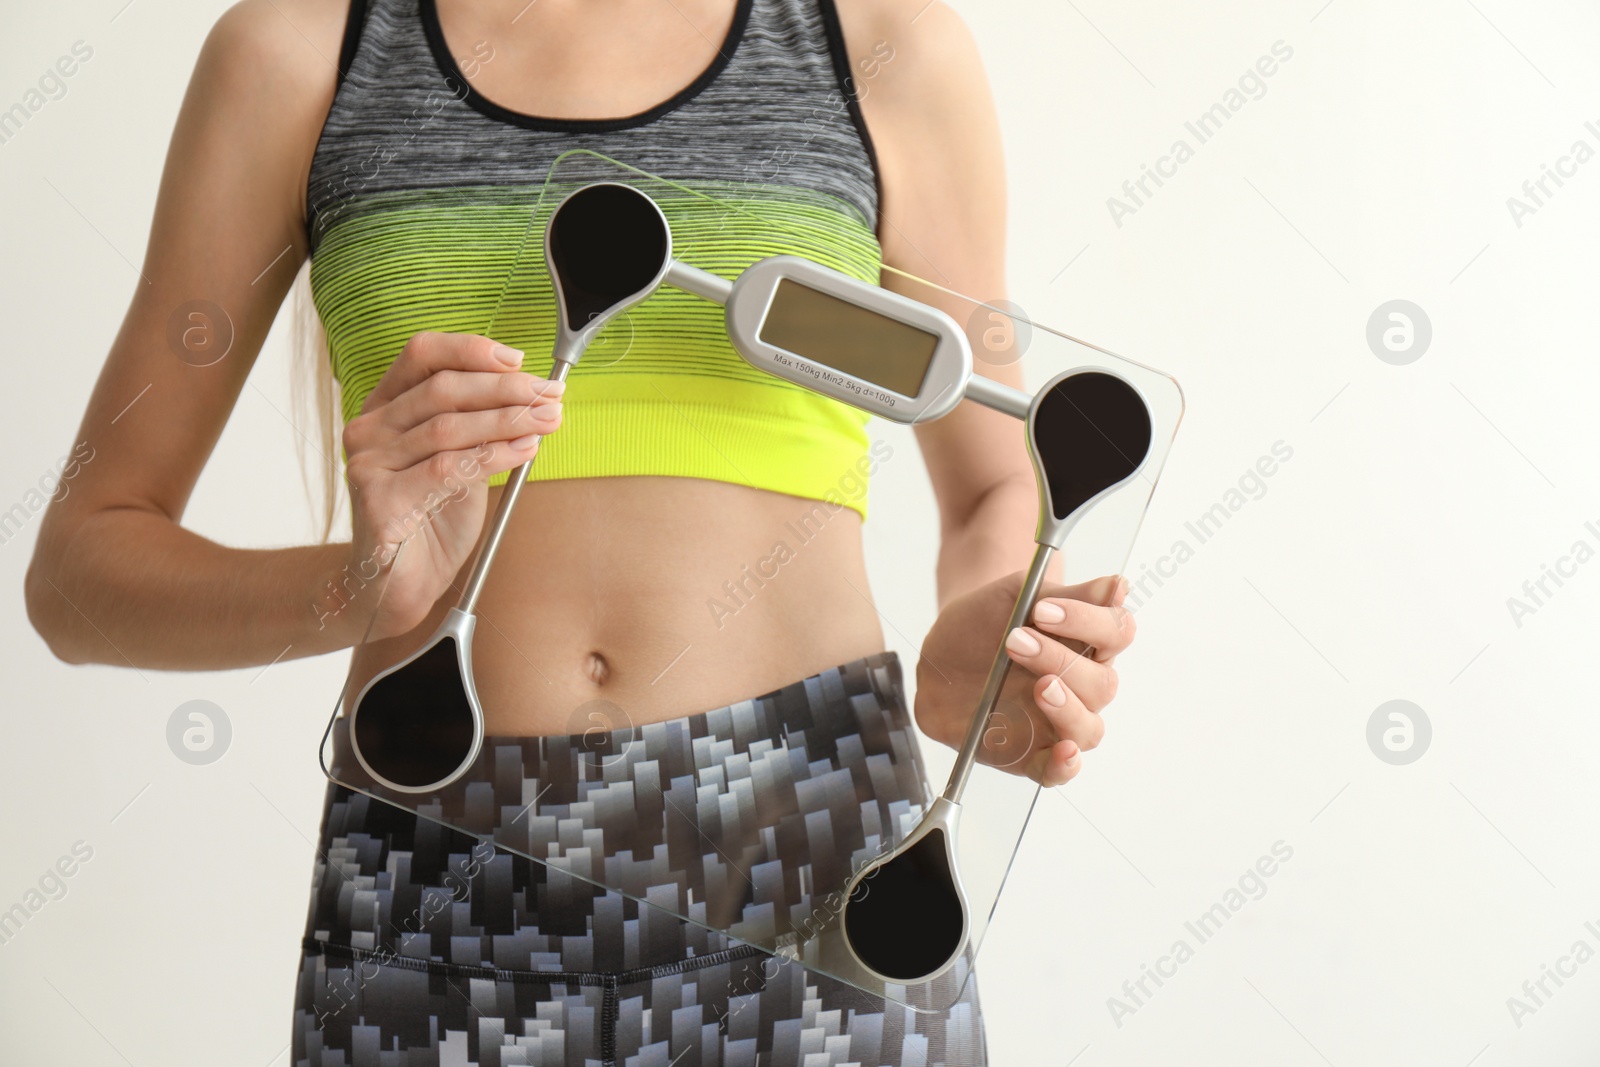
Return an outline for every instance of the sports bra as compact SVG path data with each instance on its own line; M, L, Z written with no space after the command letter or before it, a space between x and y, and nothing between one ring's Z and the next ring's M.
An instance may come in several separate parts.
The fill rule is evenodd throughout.
M411 335L426 330L485 333L526 353L525 370L548 374L556 313L532 205L546 211L555 198L545 184L559 158L561 182L617 179L617 161L671 182L659 196L679 258L731 279L756 260L782 252L805 256L875 284L883 261L876 233L880 191L876 157L861 114L833 0L741 0L715 59L690 85L645 112L619 119L547 119L509 110L476 92L467 73L494 61L492 47L445 43L433 0L352 0L340 58L341 79L313 156L307 190L312 295L326 332L344 420L351 419ZM665 286L612 323L570 375L561 429L543 442L529 480L638 475L684 476L736 483L853 508L866 517L867 414L752 368L729 345L718 305Z

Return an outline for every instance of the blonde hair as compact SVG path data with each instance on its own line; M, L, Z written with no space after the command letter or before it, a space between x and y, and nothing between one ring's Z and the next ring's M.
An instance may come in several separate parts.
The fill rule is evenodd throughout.
M291 387L292 416L295 426L311 426L311 433L298 432L295 436L296 452L308 501L322 543L330 541L343 494L341 422L337 384L333 377L326 331L314 304L310 283L310 260L301 266L292 288L291 325L292 344Z

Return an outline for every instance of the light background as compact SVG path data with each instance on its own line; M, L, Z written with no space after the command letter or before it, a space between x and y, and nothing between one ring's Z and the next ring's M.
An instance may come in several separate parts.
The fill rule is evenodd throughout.
M1593 661L1600 565L1585 565L1519 627L1506 602L1581 539L1600 547L1593 407L1600 160L1589 162L1519 228L1505 202L1580 139L1600 149L1600 90L1594 64L1600 14L1592 4L1485 0L959 3L986 56L1005 129L1011 184L1011 297L1035 317L1172 372L1186 387L1189 411L1133 560L1151 566L1279 440L1294 454L1145 604L1104 744L1077 783L1043 794L982 959L982 988L994 1064L1589 1065L1600 1052L1600 962L1587 961L1533 1013L1515 1021L1506 1001L1581 941L1600 950L1600 813ZM23 617L20 590L36 523L0 549L0 654L8 739L0 751L0 909L11 906L80 839L95 855L0 953L0 1062L282 1065L322 787L314 750L342 676L342 657L279 664L269 673L172 674L56 664ZM0 6L0 107L8 106L80 38L94 57L0 154L0 281L8 350L0 511L62 456L136 277L171 125L199 44L223 4L206 0L5 3ZM296 544L312 533L291 443L286 316L272 336L185 517L193 529L236 546ZM931 623L935 512L918 462L890 462L873 485L868 547L878 605L899 631L919 637ZM1142 208L1116 225L1105 201L1158 156L1280 39L1294 55ZM199 697L225 708L235 735L221 762L193 768L172 757L164 731L174 707ZM1367 719L1389 699L1413 700L1432 721L1432 747L1407 767L1382 763L1367 746ZM1432 346L1409 366L1380 362L1365 340L1368 316L1392 298L1416 302L1432 321ZM1205 945L1184 930L1280 840L1293 855ZM1109 999L1183 937L1197 951L1132 1012L1114 1019ZM880 427L900 455L915 455L907 435ZM909 665L916 648L890 632Z

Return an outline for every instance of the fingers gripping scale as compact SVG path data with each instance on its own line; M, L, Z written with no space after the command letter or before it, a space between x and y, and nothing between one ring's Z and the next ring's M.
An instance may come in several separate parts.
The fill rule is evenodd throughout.
M892 851L864 866L848 883L841 917L844 940L856 962L887 981L920 982L938 975L957 961L968 939L969 910L955 858L961 797L1011 666L1003 639L1028 619L1053 553L1062 547L1074 525L1099 501L1139 474L1152 446L1152 419L1140 392L1119 376L1098 369L1059 374L1037 395L1027 413L1027 439L1041 498L1036 550L1004 633L976 711L946 787L916 827Z
M475 762L484 737L484 717L473 677L471 650L477 600L535 458L531 457L509 477L482 546L459 599L431 637L416 652L368 681L349 712L351 748L362 768L378 783L403 793L431 793L457 780ZM562 382L606 323L647 297L660 284L671 261L671 233L665 218L652 199L623 183L599 183L583 187L565 198L552 214L545 231L545 259L556 297L558 327L549 379Z

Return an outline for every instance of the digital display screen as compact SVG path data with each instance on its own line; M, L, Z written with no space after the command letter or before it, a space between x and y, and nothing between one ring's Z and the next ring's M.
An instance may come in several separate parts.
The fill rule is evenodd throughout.
M783 277L778 284L759 334L760 341L906 397L916 397L921 390L940 336L912 326Z

